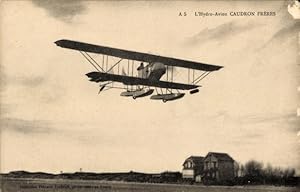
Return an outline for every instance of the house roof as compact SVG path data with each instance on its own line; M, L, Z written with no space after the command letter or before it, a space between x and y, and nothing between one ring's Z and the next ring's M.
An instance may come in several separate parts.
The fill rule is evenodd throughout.
M218 160L225 161L234 161L232 157L231 157L226 153L211 152L209 152L206 156L205 158L207 158L207 157L212 155L218 159Z
M196 165L198 165L202 163L203 163L204 159L204 157L200 156L191 156L185 160L183 164L187 161L190 160Z

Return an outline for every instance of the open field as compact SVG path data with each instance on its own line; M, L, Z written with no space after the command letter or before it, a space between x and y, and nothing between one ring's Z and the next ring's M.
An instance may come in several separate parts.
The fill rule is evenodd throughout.
M236 192L240 191L249 192L275 192L284 191L293 192L300 191L299 188L293 187L284 187L262 186L244 186L246 187L238 186L229 187L221 186L213 186L191 185L163 184L138 183L120 182L102 181L88 180L79 180L57 179L24 179L6 178L2 178L1 181L1 186L2 192L41 192L45 191L66 192L70 191L81 192L143 192L141 191L150 192L216 192L220 191L231 192Z

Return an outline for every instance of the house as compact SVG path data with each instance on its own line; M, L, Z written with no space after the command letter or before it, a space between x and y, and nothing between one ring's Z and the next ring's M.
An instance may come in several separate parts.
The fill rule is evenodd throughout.
M183 179L188 180L196 180L196 177L198 181L199 179L203 173L203 169L204 165L203 163L204 157L200 156L191 156L185 160L183 164L182 177Z
M220 182L225 181L230 181L234 179L235 175L235 169L234 162L235 162L232 157L230 157L227 153L223 153L209 152L204 159L203 180L210 181Z

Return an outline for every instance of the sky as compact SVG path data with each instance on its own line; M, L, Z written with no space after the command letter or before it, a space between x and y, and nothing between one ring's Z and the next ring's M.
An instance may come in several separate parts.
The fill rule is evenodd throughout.
M104 172L130 171L159 172L167 170L172 171L181 171L184 160L191 155L205 156L209 152L226 152L241 164L253 159L276 166L295 167L300 174L300 121L296 111L299 106L299 88L300 75L298 55L298 38L299 22L290 13L299 11L298 6L290 1L267 1L259 3L243 1L233 2L218 1L218 6L212 1L173 1L146 1L63 1L3 1L1 5L1 76L0 118L1 132L1 172L20 170L53 172L51 173L83 171ZM134 99L120 97L120 90L109 90L98 95L99 85L89 82L85 74L94 70L79 53L58 47L53 43L60 39L69 39L107 46L225 66L221 70L214 72L201 82L200 93L193 95L187 94L183 99L165 103L153 101L148 98ZM225 16L201 17L193 16L195 12L272 11L276 12L276 16L254 17L239 17ZM187 79L182 69L176 67L175 72L177 80L183 81ZM178 13L186 11L187 17L181 17ZM101 60L101 56L93 55L96 59Z

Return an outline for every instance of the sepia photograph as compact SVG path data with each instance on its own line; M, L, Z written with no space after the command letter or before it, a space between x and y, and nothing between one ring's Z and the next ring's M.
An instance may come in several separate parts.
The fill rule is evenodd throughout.
M299 0L240 0L164 1L124 0L1 0L0 5L0 192L42 192L46 191L67 192L133 192L214 192L218 191L227 192L293 192L300 191L300 61L299 57L300 5Z

